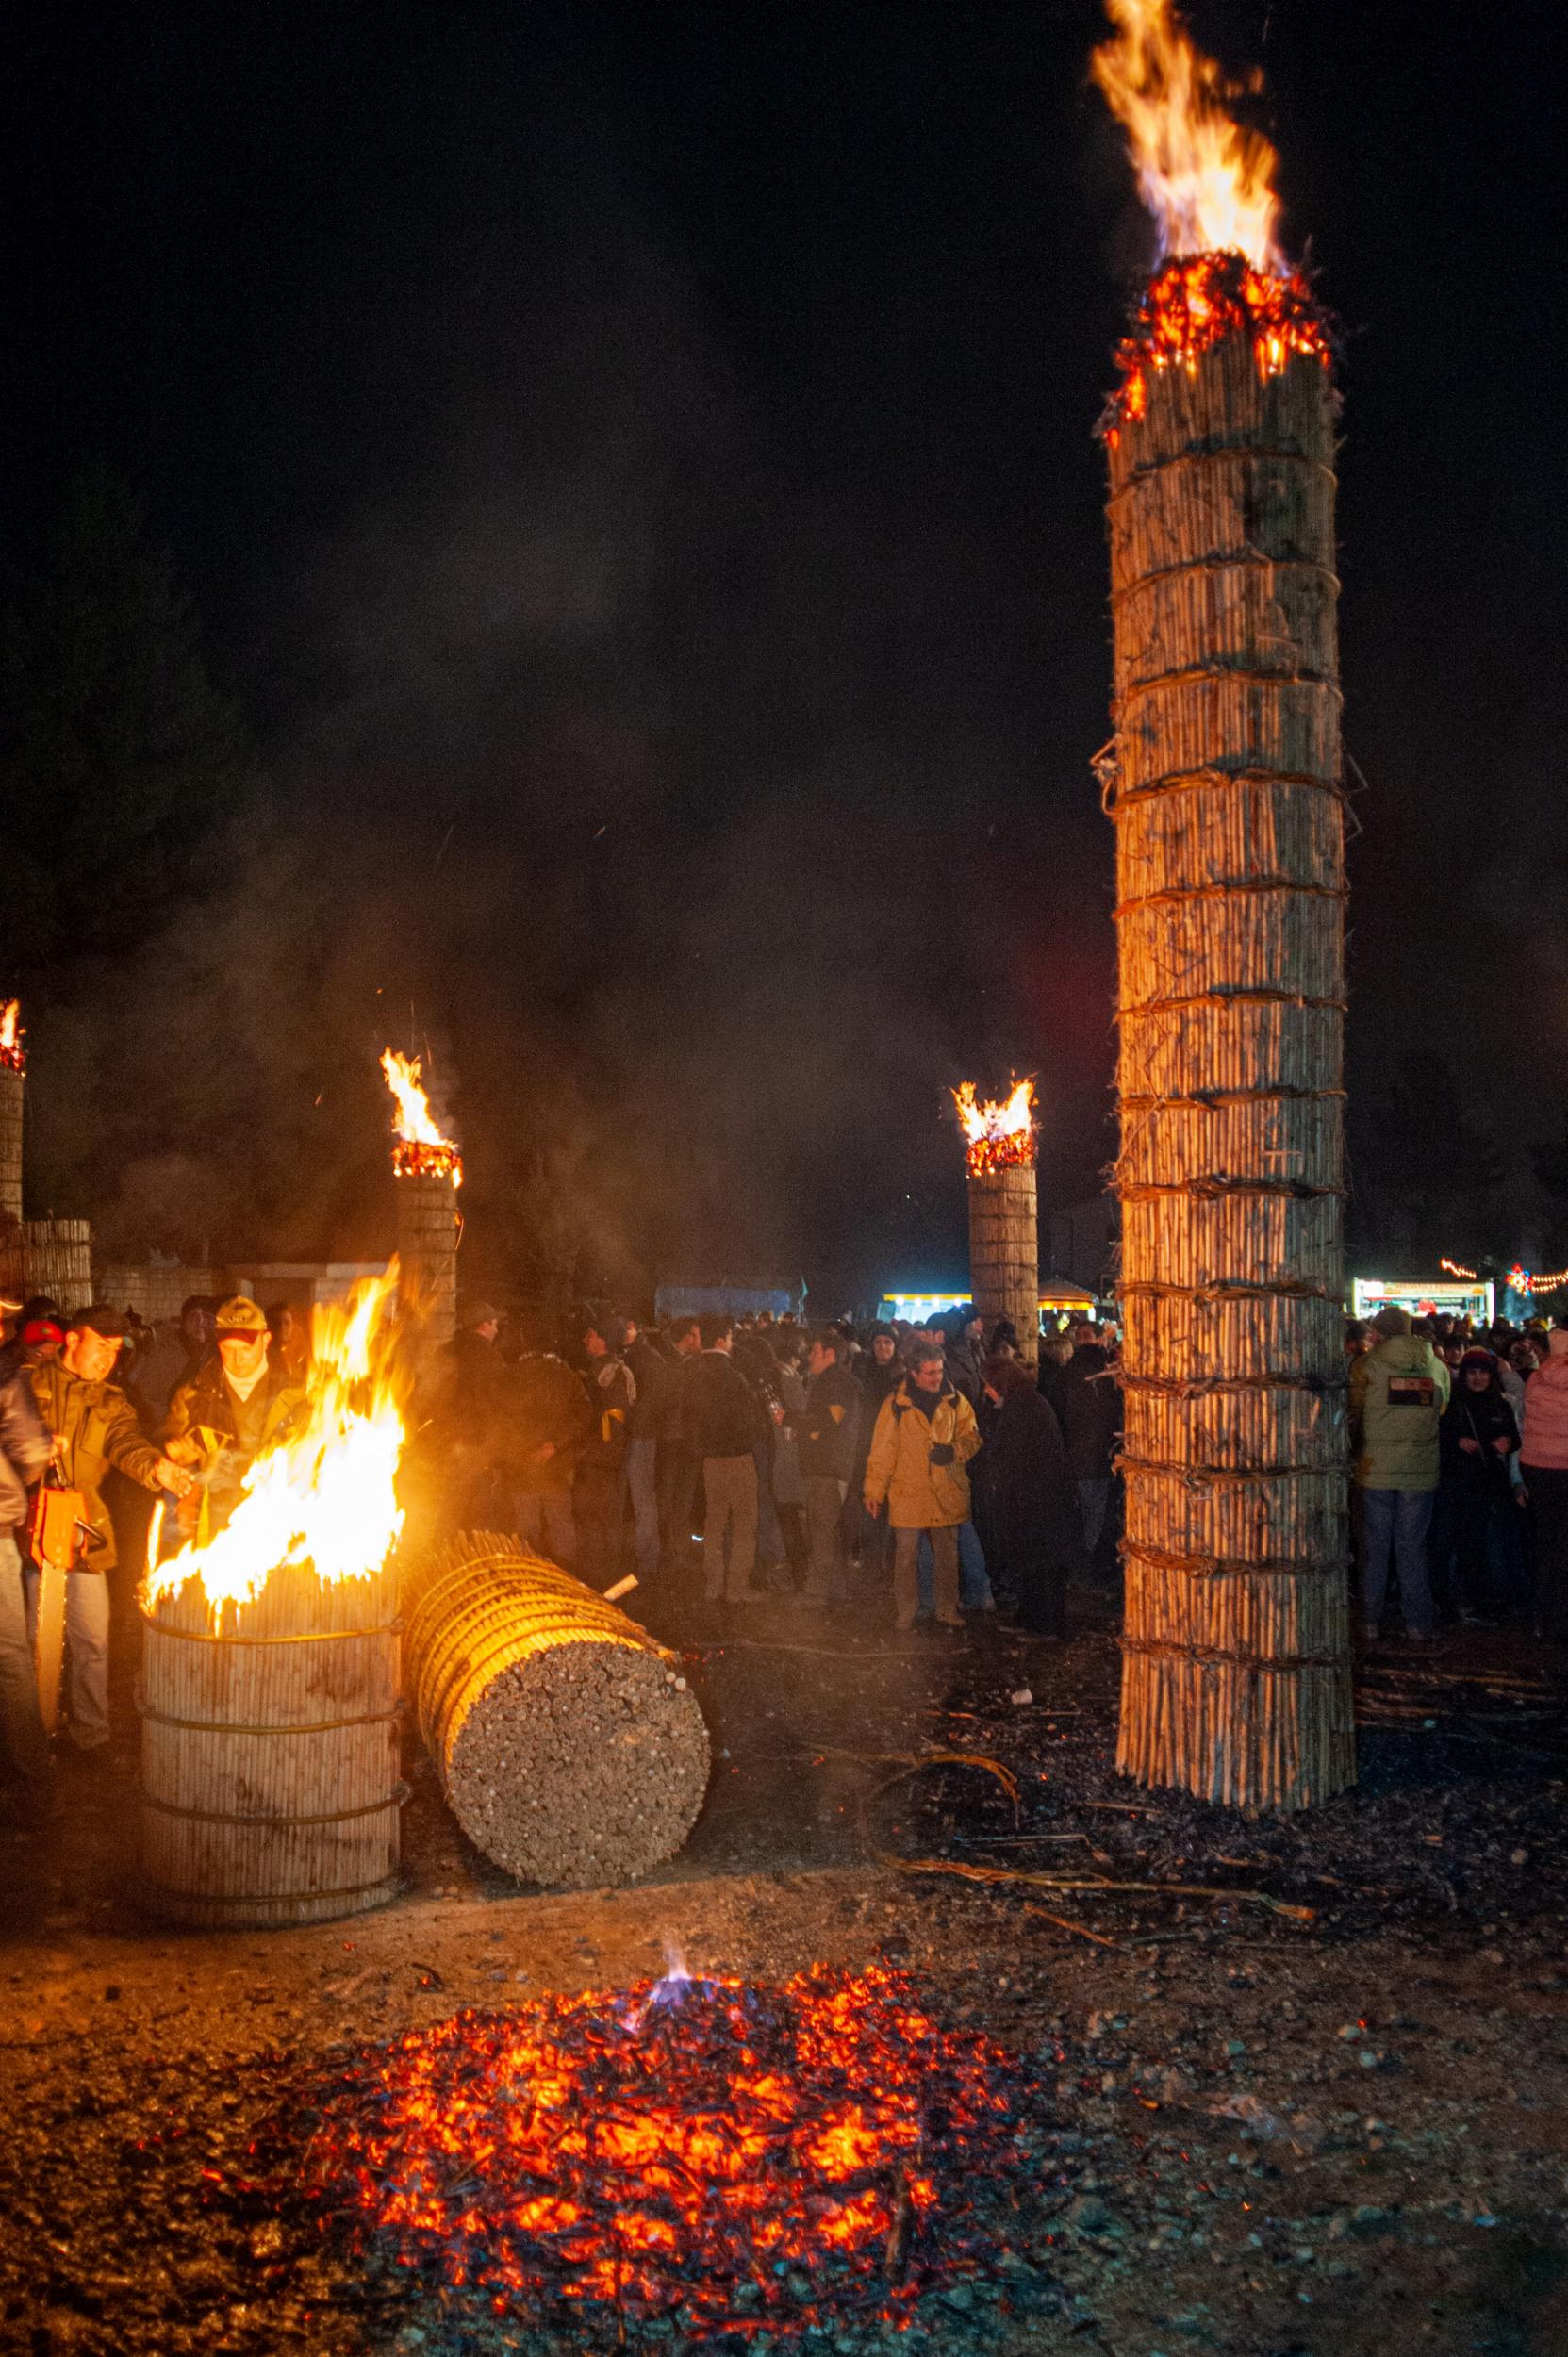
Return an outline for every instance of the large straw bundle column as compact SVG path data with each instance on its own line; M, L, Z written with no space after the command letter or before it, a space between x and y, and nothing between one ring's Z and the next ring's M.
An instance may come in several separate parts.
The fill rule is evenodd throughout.
M1118 1765L1133 1776L1250 1809L1306 1806L1352 1782L1341 1242L1344 867L1336 613L1332 388L1320 338L1264 343L1244 305L1212 342L1213 312L1175 366L1123 354L1129 378L1108 436L1117 743L1109 791L1117 849L1125 1426L1126 1632ZM1222 258L1211 293L1245 284ZM1141 323L1159 311L1157 280Z
M455 1182L452 1174L401 1172L395 1177L399 1255L403 1295L419 1318L425 1344L432 1348L450 1341L454 1333L456 1313L458 1223Z
M1037 1183L1033 1159L995 1170L968 1172L971 1297L987 1325L987 1339L996 1321L1006 1318L1016 1328L1020 1356L1032 1365L1038 1356L1039 1295Z

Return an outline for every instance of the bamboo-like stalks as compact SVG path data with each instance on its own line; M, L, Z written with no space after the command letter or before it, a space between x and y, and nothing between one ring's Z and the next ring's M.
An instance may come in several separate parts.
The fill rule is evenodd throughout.
M429 1351L451 1340L455 1330L457 1286L456 1258L459 1232L455 1187L451 1177L426 1173L406 1173L394 1178L402 1297L418 1320L422 1344Z
M22 1223L22 1260L26 1294L48 1294L68 1310L92 1299L91 1243L90 1223L84 1220L41 1220Z
M1340 1331L1345 891L1335 613L1331 385L1321 362L1304 354L1261 375L1250 337L1236 334L1180 367L1147 371L1147 410L1110 438L1110 508L1117 755L1109 806L1116 827L1125 1425L1127 1606L1118 1766L1132 1776L1248 1810L1302 1808L1354 1781L1347 1624L1345 1390Z
M173 1920L198 1925L271 1925L328 1920L385 1904L397 1891L401 1807L397 1581L391 1571L323 1585L309 1566L274 1569L255 1599L223 1607L214 1626L204 1588L194 1580L142 1612L143 1652L138 1699L142 1720L142 1868L153 1904Z
M1017 1331L1019 1355L1028 1363L1034 1364L1038 1355L1039 1311L1039 1266L1036 1168L1032 1161L985 1172L971 1171L968 1179L971 1296L987 1326L987 1341L996 1320L1010 1319Z

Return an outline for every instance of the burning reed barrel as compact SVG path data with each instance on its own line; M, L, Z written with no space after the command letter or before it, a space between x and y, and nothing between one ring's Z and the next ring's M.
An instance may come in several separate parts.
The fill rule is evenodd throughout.
M1108 425L1116 739L1104 783L1116 832L1122 1309L1125 1333L1126 1618L1119 1766L1133 1776L1246 1808L1299 1808L1354 1781L1347 1618L1346 1408L1342 1343L1344 873L1334 526L1334 405L1325 334L1304 286L1213 254L1169 266L1153 284L1120 358L1125 379Z
M1033 1365L1038 1356L1039 1312L1039 1266L1036 1168L1032 1160L986 1172L970 1172L968 1182L971 1298L985 1321L987 1343L998 1320L1008 1319L1016 1330L1020 1358Z
M275 1570L255 1602L223 1607L215 1631L205 1592L194 1581L142 1611L141 1859L149 1893L159 1911L180 1922L212 1927L296 1924L336 1918L381 1905L397 1891L400 1837L400 1653L394 1573L322 1585L311 1570Z
M477 1532L455 1539L405 1574L404 1594L408 1650L419 1724L453 1812L474 1845L516 1878L563 1889L631 1881L673 1855L685 1840L704 1797L711 1760L706 1726L673 1656L597 1593L510 1538Z

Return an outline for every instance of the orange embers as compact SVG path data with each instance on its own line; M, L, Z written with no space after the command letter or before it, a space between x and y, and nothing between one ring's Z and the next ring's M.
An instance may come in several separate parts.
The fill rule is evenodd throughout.
M16 998L0 1004L0 1066L21 1071L25 1069L25 1056L23 1045L24 1030L20 1021L20 1005Z
M1169 262L1150 283L1115 356L1122 382L1112 399L1104 432L1114 447L1122 425L1142 418L1147 412L1150 374L1178 367L1192 371L1201 354L1232 336L1250 338L1260 376L1279 374L1294 355L1309 356L1329 367L1332 358L1329 322L1299 272L1258 269L1238 253L1213 253Z
M445 1136L433 1118L422 1079L422 1062L389 1047L381 1055L381 1065L395 1103L393 1165L395 1177L449 1177L455 1188L462 1184L462 1159L456 1144Z
M771 1989L724 1980L644 1983L626 1994L553 1998L503 2016L470 2012L372 2052L324 2102L312 2146L313 2195L353 2221L359 2245L536 2326L567 2313L562 2303L606 2302L624 2319L666 2318L680 2336L763 2327L780 2335L853 2313L898 2319L925 2286L981 2265L989 2251L976 2204L1000 2197L1034 2151L1033 2091L1015 2059L977 2033L940 2029L903 1976L878 1970L854 1978L820 1967Z
M970 1176L989 1175L1009 1166L1027 1165L1034 1160L1037 1143L1033 1080L1029 1079L1015 1082L1009 1096L999 1102L979 1102L975 1083L966 1081L952 1095L967 1143L967 1166Z

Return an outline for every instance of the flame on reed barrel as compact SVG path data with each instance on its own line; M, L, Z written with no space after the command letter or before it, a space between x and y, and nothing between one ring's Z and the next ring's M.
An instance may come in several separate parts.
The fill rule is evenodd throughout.
M1148 287L1117 356L1121 383L1106 412L1117 734L1099 766L1116 832L1124 1356L1127 1600L1119 1764L1129 1774L1249 1809L1303 1807L1354 1781L1347 1618L1346 1426L1340 1341L1345 879L1334 557L1334 406L1327 324L1275 247L1270 151L1229 120L1219 71L1193 51L1164 0L1107 0L1119 35L1097 58L1097 75L1124 124L1168 261Z

